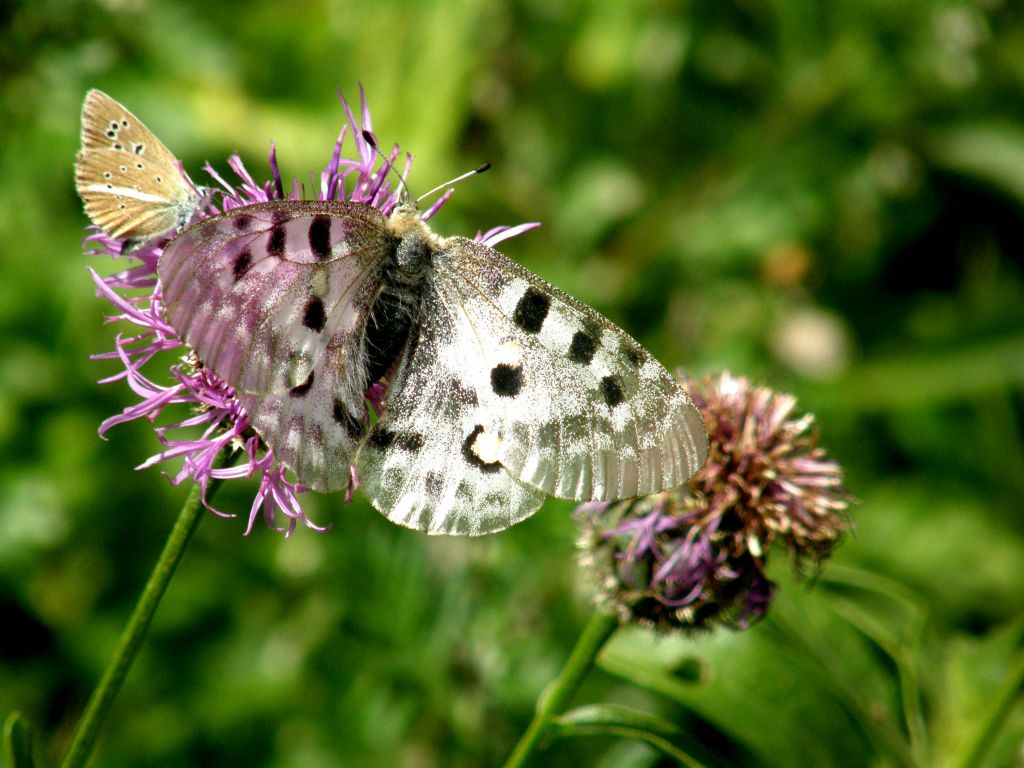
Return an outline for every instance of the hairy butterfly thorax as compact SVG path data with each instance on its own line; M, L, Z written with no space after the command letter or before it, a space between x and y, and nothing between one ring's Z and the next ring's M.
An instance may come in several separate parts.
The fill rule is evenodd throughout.
M254 431L303 486L323 492L346 489L354 466L364 495L393 522L431 533L479 534L501 530L536 512L546 495L578 500L613 500L648 494L681 484L699 469L708 455L707 438L699 410L670 374L628 334L607 319L480 241L459 237L439 238L423 222L404 188L390 216L368 203L332 199L259 201L200 219L172 237L156 263L166 320L214 375L230 386ZM92 220L114 238L153 238L199 214L201 196L178 169L179 163L129 112L108 97L92 91L83 110L83 150L78 163L79 188ZM154 148L159 182L129 170L125 146ZM103 136L116 119L136 143L106 148ZM383 379L388 386L373 420L367 405L368 388ZM170 192L158 186L174 178Z
M367 386L377 382L391 370L401 352L417 335L422 293L433 253L440 247L440 240L424 223L416 206L410 202L402 202L388 218L387 227L395 241L382 274L380 290L370 312L365 342L366 358L365 366Z

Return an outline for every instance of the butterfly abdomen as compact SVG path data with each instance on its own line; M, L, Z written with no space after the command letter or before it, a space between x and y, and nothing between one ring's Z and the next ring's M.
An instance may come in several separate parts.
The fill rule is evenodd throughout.
M412 333L418 326L424 288L434 249L433 242L416 227L410 227L395 244L391 257L384 262L381 275L381 286L367 321L365 343L365 368L367 386L382 378L392 367L405 347Z

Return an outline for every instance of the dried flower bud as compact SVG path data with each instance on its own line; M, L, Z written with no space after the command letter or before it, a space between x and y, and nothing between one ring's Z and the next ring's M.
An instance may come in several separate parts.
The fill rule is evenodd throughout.
M710 455L704 467L688 484L666 492L612 504L583 504L576 512L582 528L581 545L583 567L599 579L599 600L624 618L666 629L700 630L718 625L745 628L765 615L775 587L763 572L768 552L777 538L784 541L799 572L807 560L818 563L825 559L850 525L845 513L851 498L842 485L842 469L817 445L812 416L794 414L795 398L763 387L753 387L746 379L726 374L698 382L681 374L682 383L701 410L709 433Z

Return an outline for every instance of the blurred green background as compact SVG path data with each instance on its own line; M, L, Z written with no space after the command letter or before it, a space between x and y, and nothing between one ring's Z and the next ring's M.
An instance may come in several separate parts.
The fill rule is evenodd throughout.
M1011 0L767 0L631 3L538 1L232 3L57 0L0 4L0 453L0 713L19 707L37 725L45 764L60 754L186 494L153 471L132 471L159 447L146 422L117 427L101 442L97 424L136 400L124 384L96 385L114 366L88 358L113 344L85 265L109 272L113 263L80 255L85 219L71 181L81 102L88 88L101 87L141 117L199 179L204 159L226 174L226 156L237 149L257 178L266 178L266 147L275 139L285 179L322 169L344 119L334 87L353 98L364 84L379 138L415 154L412 189L421 191L489 159L494 170L461 186L432 224L445 235L540 219L545 226L501 246L506 253L622 324L669 365L700 374L730 370L794 393L819 419L823 444L847 468L857 529L812 590L790 581L784 552L774 557L772 575L784 583L772 618L750 631L682 641L629 631L616 640L578 698L635 705L683 726L714 765L954 764L1021 649L1024 608L1024 259L1024 10ZM473 766L499 763L529 720L537 695L560 668L590 610L586 578L576 571L571 505L554 502L509 532L477 540L433 539L393 526L360 499L347 507L338 496L305 497L312 518L335 526L327 535L300 529L290 541L262 527L241 537L255 485L232 482L217 503L241 519L204 519L109 721L96 765ZM606 736L559 741L537 765L647 766L665 764L649 747ZM1015 707L985 765L1021 765L1024 712Z

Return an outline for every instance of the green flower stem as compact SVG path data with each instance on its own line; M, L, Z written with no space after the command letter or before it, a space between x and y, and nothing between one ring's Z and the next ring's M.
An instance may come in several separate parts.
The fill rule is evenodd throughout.
M568 660L558 676L541 696L533 719L505 764L503 768L520 768L524 766L547 734L553 718L561 714L593 666L598 654L620 624L618 618L597 609L583 630Z
M974 768L981 765L1000 729L1004 724L1014 705L1024 693L1024 652L1018 653L1005 680L993 698L965 752L962 759L956 764L960 768Z
M140 649L158 605L195 530L203 512L201 487L193 485L150 577L120 638L116 651L91 697L61 764L62 768L81 768L86 765L92 753L97 737L128 672ZM234 454L223 450L214 463L215 468L226 466ZM208 484L206 498L210 500L221 483L215 479Z

